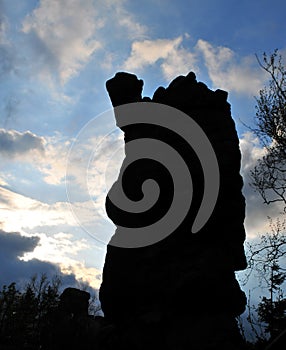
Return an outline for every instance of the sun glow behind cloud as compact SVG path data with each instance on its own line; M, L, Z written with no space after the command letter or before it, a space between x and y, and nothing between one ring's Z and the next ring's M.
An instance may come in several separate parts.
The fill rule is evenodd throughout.
M7 232L20 232L23 237L32 237L29 232L38 231L33 233L33 237L38 237L39 241L34 250L24 254L21 259L25 261L36 259L57 264L63 273L73 273L79 279L89 282L92 287L99 288L100 279L93 278L101 273L97 268L86 267L84 261L78 260L78 255L91 249L91 245L88 241L88 236L78 239L74 233L59 232L55 233L51 233L41 232L41 228L48 226L53 227L59 227L64 226L72 232L74 227L78 225L68 206L68 203L57 203L50 205L32 199L10 191L4 188L0 188L1 208L0 223L1 221L1 229Z
M90 256L96 244L101 254L97 261L96 265L101 267L104 254L101 242L108 242L112 231L108 228L107 219L104 209L105 197L109 186L115 181L120 165L120 157L118 158L118 150L122 149L123 142L121 133L104 136L96 135L97 129L88 127L89 137L78 143L73 143L75 150L75 158L67 158L73 142L65 140L59 133L53 137L39 137L30 133L21 133L11 130L6 133L0 148L0 156L9 164L11 169L20 163L37 168L42 175L41 182L54 186L54 190L66 186L66 172L68 163L70 192L60 201L46 202L47 195L43 195L41 200L31 198L26 194L20 194L9 189L9 174L3 173L7 180L1 179L0 195L1 208L0 221L5 232L19 232L25 237L35 236L39 238L39 242L33 251L26 253L22 258L23 262L37 259L57 264L63 273L74 274L79 279L83 279L93 286L99 288L100 278L91 278L100 275L100 270L95 267L87 267L84 256ZM95 244L88 243L92 237ZM78 236L78 228L83 232ZM23 139L27 142L23 148ZM117 157L112 157L115 152ZM65 231L60 231L63 226ZM39 148L40 152L34 152Z
M2 204L1 211L1 221L3 224L3 229L7 231L17 231L21 232L23 227L30 228L37 226L46 225L48 222L54 225L59 225L65 223L67 223L74 226L75 222L66 204L68 203L60 202L50 205L10 191L4 188L0 188L1 203L7 203L6 205Z

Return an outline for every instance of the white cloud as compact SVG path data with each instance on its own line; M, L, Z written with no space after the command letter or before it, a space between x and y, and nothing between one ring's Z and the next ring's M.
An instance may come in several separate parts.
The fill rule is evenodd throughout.
M131 54L125 63L124 66L130 70L139 69L143 68L144 66L151 65L157 62L160 58L166 59L169 53L178 47L178 46L182 41L182 37L179 37L172 40L166 39L147 40L141 41L136 41L132 43Z
M38 159L33 162L34 167L41 171L44 177L43 179L47 184L56 185L63 184L65 181L67 160L68 154L71 144L71 140L68 140L59 133L57 133L53 136L45 137L45 151L44 156L38 157Z
M73 228L79 226L92 236L102 241L107 242L113 232L105 212L105 200L108 189L114 182L117 177L124 155L122 133L114 133L104 136L96 135L96 126L88 123L89 127L85 128L85 133L75 140L69 160L68 159L71 143L59 134L52 137L47 137L43 139L44 153L33 153L33 157L21 157L16 159L10 158L6 160L8 167L10 171L21 162L25 168L30 167L32 171L39 170L43 177L37 179L38 184L27 182L24 189L18 185L19 190L29 194L29 187L38 200L13 192L9 190L9 182L17 183L17 171L12 174L8 171L4 174L2 183L6 188L0 188L0 199L3 204L0 220L5 223L4 230L24 232L33 228L51 225L69 225ZM48 184L47 190L61 190L67 188L66 196L61 196L56 202L52 200L47 203L42 202L39 198L47 198L37 194L37 186L43 186L42 181ZM25 179L20 176L19 180L22 184Z
M38 170L43 174L43 181L48 184L53 185L65 184L67 167L68 165L68 176L72 177L76 186L79 186L81 192L87 185L87 181L97 180L100 175L100 183L97 181L94 185L90 183L93 188L102 189L104 185L105 169L109 170L108 165L111 167L109 160L112 154L122 143L122 139L115 139L111 136L96 136L96 129L93 129L94 133L88 138L77 144L76 140L68 139L59 133L56 133L52 136L43 137L34 134L28 131L22 133L15 130L10 130L0 129L0 154L6 163L10 162L11 166L15 161L18 165L20 162L29 165ZM68 162L69 152L73 144L73 151ZM97 190L96 195L100 194Z
M182 45L184 38L182 35L174 39L162 39L150 40L136 41L132 43L131 53L129 57L124 63L123 68L132 71L140 70L149 65L153 65L158 63L166 80L170 80L180 74L186 74L195 68L196 56L195 54L188 51Z
M8 186L8 184L5 180L0 177L0 186L3 187Z
M5 188L0 188L0 196L1 208L0 221L3 225L3 229L6 231L13 231L24 232L24 228L34 228L32 227L51 224L53 225L68 224L72 226L76 224L75 220L72 215L68 207L67 203L62 202L58 202L50 205L19 194Z
M78 280L80 280L84 282L85 283L86 282L92 287L95 289L99 289L101 284L102 278L102 273L99 269L92 267L86 267L85 263L82 261L70 259L66 264L61 264L61 269L62 273L67 274L74 274Z
M44 151L44 145L45 141L43 137L40 137L34 134L29 131L23 132L22 133L15 130L10 130L0 129L0 154L6 157L19 158L20 156L23 161L23 158L30 157L32 152L37 152L41 155Z
M163 73L164 78L169 81L173 79L179 75L185 75L191 71L195 70L198 72L198 68L196 64L196 55L190 52L183 48L179 48L172 51L164 62L162 62L161 66Z
M62 273L69 274L74 274L78 280L82 280L89 283L93 288L99 288L101 280L100 281L101 271L93 267L86 267L85 263L81 255L84 252L90 249L90 245L87 239L75 239L72 234L60 232L51 236L44 233L35 234L39 239L39 243L32 252L28 252L24 254L22 260L25 261L29 261L32 259L36 259L50 262L59 266Z
M251 181L250 172L256 164L257 160L265 154L265 150L259 145L259 141L255 135L251 132L247 132L240 138L240 147L242 155L241 171L244 181L243 193L244 193L246 200L246 216L245 225L248 239L252 239L263 233L269 232L269 223L268 216L273 218L277 217L282 210L281 206L277 203L274 203L270 206L263 203L263 199L261 197L250 185Z
M77 191L83 195L83 190L87 196L97 197L107 190L115 180L118 174L124 155L124 149L123 134L118 132L102 135L97 135L96 125L87 124L86 132L79 137L72 140L68 140L59 133L51 137L44 137L44 154L39 154L37 158L34 155L33 162L33 166L42 172L44 181L49 184L56 185L64 184L66 180L66 176L69 183L77 187Z
M191 70L197 73L203 68L206 67L214 88L218 88L236 92L245 95L257 95L259 91L263 86L266 79L266 75L259 66L254 56L249 56L239 57L234 51L229 48L221 46L215 46L205 40L199 39L194 47L188 48L184 45L184 40L189 38L188 33L173 39L161 39L134 41L131 46L131 53L124 63L123 68L129 71L136 72L148 67L157 64L160 68L164 78L168 81L179 75L185 75Z
M242 172L245 174L249 172L253 168L256 163L258 159L262 158L265 154L266 153L266 149L262 147L261 146L258 137L256 137L251 131L244 133L241 139L240 140L240 147L242 155Z
M116 179L124 156L122 133L112 133L105 136L101 135L96 136L98 124L94 125L90 123L84 133L79 135L79 139L74 140L73 149L69 154L71 143L58 133L52 137L40 138L44 147L44 151L40 153L33 152L33 157L23 156L15 159L11 157L6 159L6 164L10 170L5 172L2 177L2 183L5 188L0 188L0 199L3 203L3 209L0 218L5 224L5 229L22 232L28 229L50 225L61 225L66 224L72 227L79 226L93 236L101 236L100 240L106 242L110 239L110 235L113 231L107 222L108 229L103 227L107 220L105 209L105 200L107 192ZM66 196L62 196L55 202L48 199L48 203L41 202L41 198L47 198L37 193L37 186L43 186L42 181L48 185L47 190L66 190ZM40 179L37 171L37 183L26 181L14 171L20 162L32 171L39 170L43 177ZM13 192L9 190L9 183L20 183L25 184L25 189L18 185L18 190L28 194L30 188L38 200ZM37 139L37 135L32 136Z
M58 73L61 82L65 83L73 76L77 74L82 67L91 59L93 53L102 46L95 38L95 34L98 28L102 27L103 22L97 15L93 0L86 0L84 3L79 0L41 0L39 6L29 15L24 20L22 29L24 33L30 34L31 44L37 54L35 60L42 60L42 68L41 73L44 78L50 78L54 70Z
M109 6L109 11L112 16L109 21L110 24L113 20L112 24L116 26L117 24L121 29L125 29L129 39L134 40L145 38L148 30L146 26L141 24L135 17L134 15L125 8L126 0L109 0L105 3Z
M219 88L244 94L252 95L257 95L259 91L263 86L265 79L265 74L260 68L254 57L247 56L245 57L239 58L237 54L229 48L221 46L216 47L204 40L199 39L195 48L195 49L203 55L205 66L207 67L209 76L215 88Z
M85 230L92 236L107 243L115 227L111 227L105 211L105 201L108 190L117 178L124 156L122 133L110 133L104 137L100 136L95 137L96 129L92 123L79 137L74 144L69 159L67 171L67 192L71 208L78 221Z
M123 37L133 40L146 39L147 27L141 24L139 20L127 9L126 1L121 0L115 1L111 0L103 2L91 0L87 0L83 2L80 0L41 0L38 7L24 19L22 26L22 30L27 36L27 43L31 51L33 63L32 69L43 79L52 85L53 80L58 77L62 84L66 83L69 79L78 74L93 57L93 54L102 49L101 55L109 58L109 63L102 58L97 64L113 64L110 60L113 55L109 50L108 44L111 39L101 35L106 32L108 36L111 30L114 34L114 41Z
M100 61L100 66L105 72L109 72L114 73L115 68L115 64L117 57L114 53L110 52L106 52L101 62Z

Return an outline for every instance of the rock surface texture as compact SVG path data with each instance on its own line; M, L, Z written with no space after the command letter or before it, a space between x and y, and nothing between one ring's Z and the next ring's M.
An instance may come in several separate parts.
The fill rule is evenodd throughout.
M200 206L204 188L204 178L200 164L194 152L178 138L171 133L159 130L149 125L132 125L122 129L125 134L125 143L142 137L159 138L173 147L182 155L191 172L194 190L191 207L185 219L174 232L155 244L138 248L123 248L108 244L100 295L100 299L106 321L112 323L118 330L118 349L151 349L163 348L172 350L187 349L242 349L243 345L235 319L245 310L246 299L235 278L235 271L246 269L246 260L243 246L245 238L244 222L245 212L245 202L242 192L243 182L239 172L241 157L235 125L231 115L230 105L227 101L227 93L221 90L211 91L205 84L196 81L195 73L191 72L186 76L180 76L173 80L167 88L159 87L151 98L142 98L143 81L128 73L117 73L106 85L112 103L114 107L128 103L139 102L164 104L176 108L191 117L202 129L211 143L219 164L220 184L217 202L210 218L197 234L192 234L190 229ZM146 178L159 175L147 162L140 170L135 170L128 183L130 193L136 189L138 177L142 172ZM120 214L107 196L106 206L107 214L117 226L121 221ZM163 194L163 202L168 202L168 194ZM144 218L139 224L144 227ZM116 118L120 117L114 109Z

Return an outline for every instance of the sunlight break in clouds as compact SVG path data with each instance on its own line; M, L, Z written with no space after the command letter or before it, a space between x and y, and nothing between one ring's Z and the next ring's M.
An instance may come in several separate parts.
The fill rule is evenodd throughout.
M0 198L14 207L21 209L13 213L8 210L3 212L7 216L2 220L13 225L6 228L8 230L21 231L25 227L31 227L51 224L68 224L71 220L69 215L76 211L80 218L80 222L72 221L71 225L83 225L89 232L93 232L107 219L104 208L106 193L117 177L124 154L123 147L123 134L117 132L106 135L96 135L97 130L88 123L87 131L81 139L74 141L72 154L69 153L72 142L58 133L51 137L40 137L29 132L20 133L13 130L8 131L0 129L0 154L10 170L2 174L3 184L9 188L9 181L13 175L11 171L19 165L39 171L37 182L53 186L54 192L66 186L67 194L52 204L42 202L41 195L34 194L40 202L5 189L0 190ZM22 191L21 186L17 187ZM62 218L61 213L65 213Z
M35 235L40 238L40 244L36 245L33 251L25 253L21 259L21 260L26 261L33 259L44 260L55 264L59 266L62 273L69 274L74 274L78 280L82 280L89 283L93 287L97 289L99 288L101 280L101 273L98 269L91 267L86 267L84 261L79 261L78 254L82 251L89 249L88 241L84 239L79 240L75 240L72 234L60 232L53 236L49 236L43 233Z
M167 81L178 75L186 74L191 70L195 70L196 55L186 50L182 45L184 38L182 35L174 39L162 39L150 40L136 41L132 43L131 53L129 57L124 63L123 68L132 71L141 70L147 66L159 63L161 69L164 77Z
M0 188L0 197L1 207L0 222L2 222L3 228L6 231L17 231L21 233L24 232L25 228L33 228L37 226L48 225L53 225L68 224L72 226L76 224L74 219L68 207L67 203L63 202L58 202L51 204L44 203L22 195L4 188Z
M72 231L72 229L78 226L68 207L67 203L58 202L51 205L29 198L8 190L4 188L0 188L0 197L1 209L0 218L1 228L7 232L19 232L22 237L27 237L31 238L31 234L26 232L33 231L32 235L37 241L33 248L20 258L25 261L29 261L32 259L53 263L58 265L63 273L71 273L75 274L77 278L86 281L95 288L99 288L100 278L100 271L95 268L85 266L85 262L78 259L81 254L90 250L91 246L86 238L78 239L75 234L63 232L51 233L48 234L43 232L46 226L55 227L63 225Z
M97 29L103 25L101 20L97 16L93 0L87 0L83 2L79 0L41 0L38 8L25 18L22 29L24 33L30 34L31 43L37 53L36 57L43 60L42 77L50 77L55 70L60 78L61 83L65 83L72 77L77 74L84 64L88 62L95 51L102 46L94 37Z
M75 285L76 281L73 275L62 275L59 267L52 263L41 261L37 259L33 259L26 261L20 258L26 253L33 251L39 242L38 238L34 236L30 237L23 236L16 232L6 232L0 229L0 264L1 268L0 281L0 286L7 285L12 282L16 282L21 284L24 283L33 276L45 273L49 279L55 276L59 276L61 278L64 285Z

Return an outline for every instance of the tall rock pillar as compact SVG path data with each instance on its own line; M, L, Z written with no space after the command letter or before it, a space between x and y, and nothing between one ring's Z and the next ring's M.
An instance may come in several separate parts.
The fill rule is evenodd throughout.
M124 131L126 146L135 140L144 139L157 140L167 144L181 156L192 177L192 201L182 222L171 232L155 243L134 247L119 246L112 242L108 245L100 294L101 303L106 319L121 328L122 342L134 349L147 347L152 348L163 344L168 349L241 349L243 344L234 318L244 311L246 299L235 278L235 271L246 269L246 260L243 246L245 238L244 222L245 212L245 200L242 194L243 181L239 172L241 157L238 138L226 92L221 90L211 91L205 84L196 81L195 73L191 72L186 76L180 76L173 80L167 88L159 87L151 99L142 97L143 81L128 73L118 73L105 84L114 107L117 124ZM116 236L123 225L127 226L131 235L139 227L148 227L154 223L154 216L142 215L127 215L111 200L118 191L119 182L125 178L123 186L127 197L135 202L142 199L142 185L145 180L152 178L159 184L161 204L153 207L159 218L165 215L177 188L172 182L172 175L168 174L154 159L150 162L145 158L126 169L123 164L119 180L114 184L106 201L107 214L117 226ZM206 182L205 170L197 151L185 142L184 138L189 132L191 141L196 138L193 129L178 125L181 120L174 111L173 129L168 124L164 125L166 116L160 112L160 106L168 106L191 119L208 139L217 160L219 179L217 198L211 214L197 233L192 233L193 224L200 210L205 196ZM123 122L126 109L117 107L131 103L144 103L146 107L146 119L139 122ZM148 104L155 104L159 114L150 117ZM126 147L126 163L131 153ZM128 330L138 336L128 338ZM159 121L159 126L152 123L152 118ZM169 154L165 153L161 156L167 159ZM122 176L124 171L128 171L126 177ZM156 154L156 143L152 143ZM185 196L184 189L180 195Z

